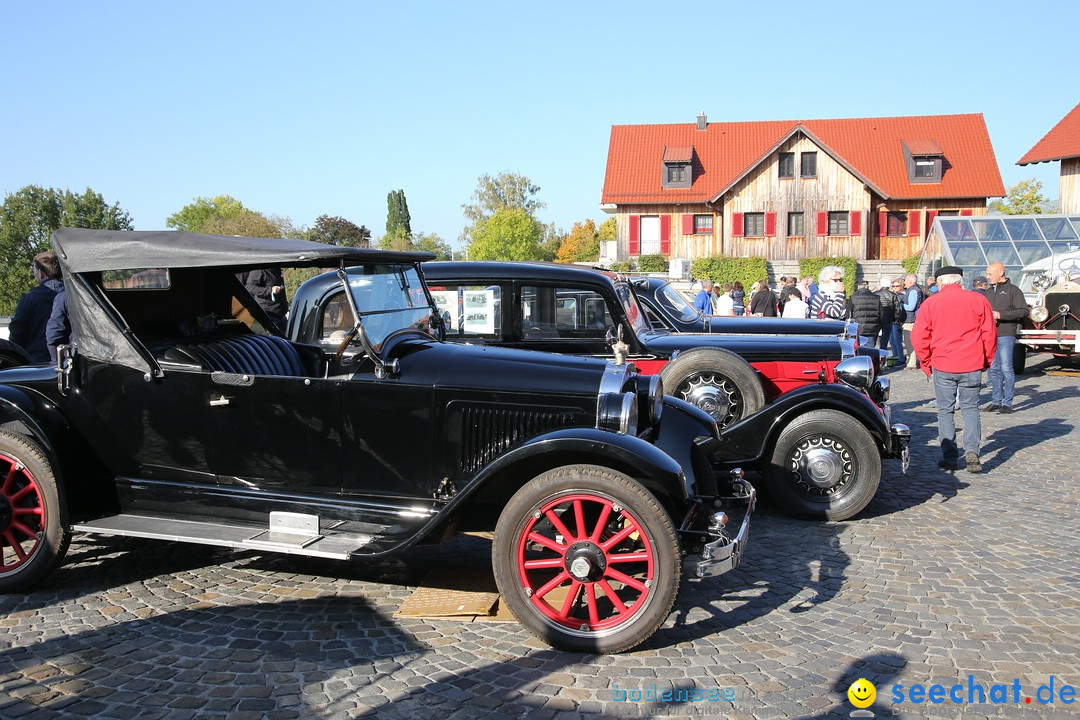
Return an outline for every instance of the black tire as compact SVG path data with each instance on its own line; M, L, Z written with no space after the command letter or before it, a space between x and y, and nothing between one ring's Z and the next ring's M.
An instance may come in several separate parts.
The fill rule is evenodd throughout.
M1013 363L1014 373L1017 375L1023 375L1026 369L1026 360L1027 350L1026 346L1018 342L1014 347L1013 354Z
M819 520L842 520L850 518L865 508L874 496L880 483L882 463L877 444L869 432L860 422L843 412L835 410L815 410L799 416L783 429L774 446L770 462L765 472L766 487L781 509L794 517Z
M706 348L681 353L676 359L665 366L660 375L667 393L691 403L704 410L717 420L718 427L723 428L755 413L764 405L765 399L763 386L755 371L745 359L730 351L717 348Z
M496 580L504 602L523 625L553 647L574 652L611 653L626 651L650 637L665 621L677 597L681 576L681 557L672 521L653 495L626 475L598 465L570 465L547 471L524 485L503 509L494 534L493 563ZM612 595L624 609L617 610Z
M2 369L30 364L30 358L20 346L6 339L0 339L0 369Z
M38 446L23 437L0 431L0 593L20 592L30 588L48 574L62 560L70 541L65 500L62 488L58 484L51 466Z

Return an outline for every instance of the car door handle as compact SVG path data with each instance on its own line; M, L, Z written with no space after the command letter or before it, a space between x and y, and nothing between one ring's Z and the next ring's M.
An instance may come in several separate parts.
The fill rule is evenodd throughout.
M231 399L223 395L217 398L211 398L208 404L212 407L222 406L226 406L230 405Z

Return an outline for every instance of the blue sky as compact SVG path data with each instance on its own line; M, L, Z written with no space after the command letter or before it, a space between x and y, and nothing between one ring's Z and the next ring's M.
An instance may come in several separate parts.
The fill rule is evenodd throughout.
M483 173L517 172L540 186L541 220L568 231L575 221L607 218L599 208L611 125L692 122L702 109L714 122L983 112L1006 186L1036 176L1050 199L1058 196L1058 163L1019 167L1014 163L1080 100L1074 31L1080 20L1080 3L916 2L569 2L72 2L0 2L0 64L4 77L0 99L0 193L7 195L28 184L99 192L131 213L137 229L163 229L166 217L198 196L232 195L253 209L310 226L320 214L339 215L383 234L388 191L404 189L416 232L436 233L455 246L465 222L462 212Z

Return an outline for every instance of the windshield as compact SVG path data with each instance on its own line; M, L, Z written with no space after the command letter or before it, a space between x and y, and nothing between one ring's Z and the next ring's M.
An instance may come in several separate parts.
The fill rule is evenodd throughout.
M659 286L654 295L656 301L664 306L671 314L682 322L692 322L700 319L702 314L696 310L682 293L677 290L669 283L665 282Z
M415 267L403 265L365 265L348 269L349 286L357 307L366 335L373 346L378 347L390 335L399 330L409 328L428 330L434 310Z
M651 327L641 308L631 287L625 283L618 283L616 286L616 293L627 317L636 334L639 334L651 331Z

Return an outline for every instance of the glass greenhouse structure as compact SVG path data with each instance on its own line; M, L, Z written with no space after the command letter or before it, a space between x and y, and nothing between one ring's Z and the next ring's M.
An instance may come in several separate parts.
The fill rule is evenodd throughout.
M1019 285L1024 268L1040 261L1080 251L1080 215L1001 215L995 216L936 217L928 237L920 270L920 277L943 265L956 265L964 269L964 286L970 289L974 277L984 275L987 265L999 261L1006 267L1006 276ZM929 259L939 247L941 256L939 260Z

